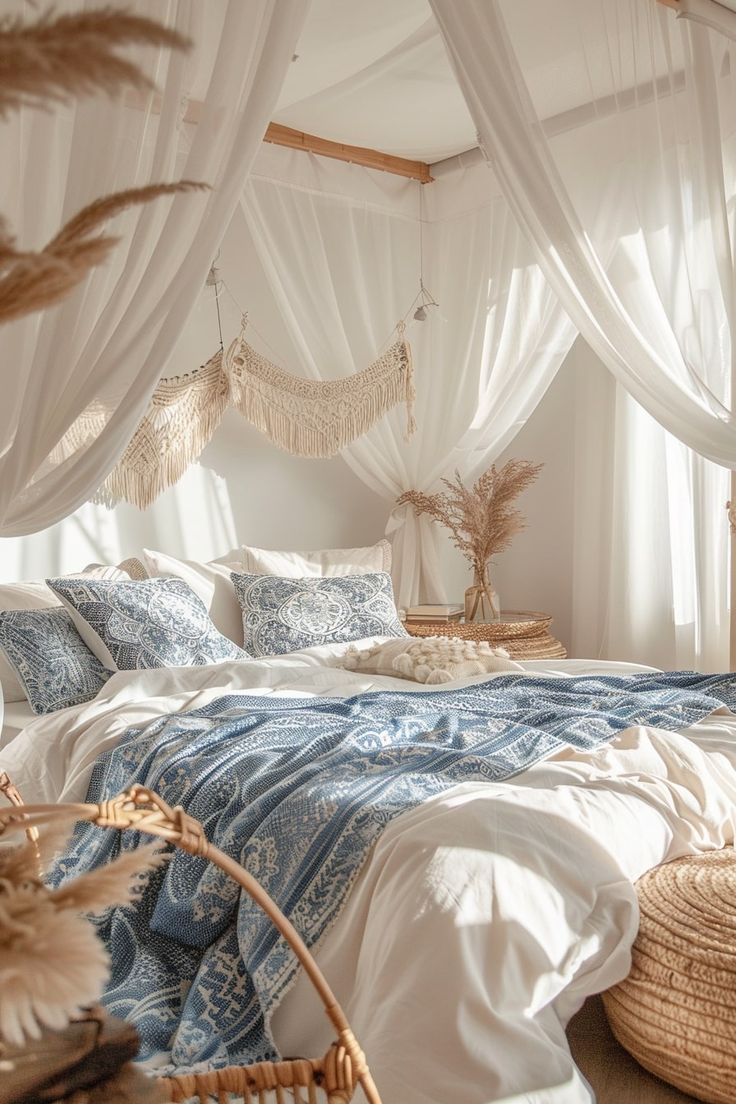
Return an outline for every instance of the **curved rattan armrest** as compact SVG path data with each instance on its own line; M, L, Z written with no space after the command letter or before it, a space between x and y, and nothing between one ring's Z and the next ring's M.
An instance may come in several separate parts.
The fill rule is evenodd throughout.
M254 877L238 863L206 839L202 825L179 807L171 808L159 795L137 784L110 800L97 804L25 805L7 776L0 776L0 789L12 803L12 807L0 808L0 836L9 831L24 831L30 840L36 841L39 826L62 819L87 821L103 828L139 831L161 839L194 855L208 859L236 881L263 910L292 948L321 999L326 1014L337 1032L337 1042L330 1052L341 1055L341 1068L348 1070L352 1084L361 1083L368 1104L382 1104L361 1049L342 1009L312 955L296 929ZM333 1099L346 1099L350 1096L338 1094ZM294 1063L269 1064L286 1066Z

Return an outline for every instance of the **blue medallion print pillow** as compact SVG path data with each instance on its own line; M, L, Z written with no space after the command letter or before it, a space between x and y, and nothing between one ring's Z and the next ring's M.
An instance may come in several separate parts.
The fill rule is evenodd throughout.
M109 670L125 670L204 665L249 658L243 650L220 633L211 622L205 605L186 583L177 579L159 578L137 581L113 581L82 578L47 579L47 585L57 594L70 614L81 636Z
M245 646L255 657L282 654L322 644L348 642L374 636L398 637L407 635L397 616L390 574L383 572L366 574L328 577L291 578L233 573L232 579L242 608Z
M19 679L34 713L47 714L66 707L83 703L94 698L110 676L108 672L80 637L68 612L60 607L38 610L13 610L0 613L0 644Z

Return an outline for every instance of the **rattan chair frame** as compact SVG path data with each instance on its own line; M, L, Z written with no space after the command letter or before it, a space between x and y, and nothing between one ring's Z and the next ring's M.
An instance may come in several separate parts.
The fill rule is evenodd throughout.
M352 1099L357 1084L361 1085L368 1104L382 1104L364 1055L341 1006L299 933L260 884L246 869L207 840L201 823L179 807L171 808L157 793L137 784L113 798L98 804L25 805L9 778L0 775L0 792L4 792L12 806L0 809L0 835L12 831L24 831L31 842L36 843L40 826L59 820L83 820L105 829L132 830L145 833L212 862L232 878L260 906L291 947L322 1002L325 1013L338 1036L323 1058L268 1062L160 1079L171 1101L179 1102L198 1099L204 1104L211 1099L224 1104L233 1096L247 1104L258 1104L273 1093L278 1104L286 1104L288 1091L293 1101L316 1104L318 1089L324 1093L329 1104L345 1104Z

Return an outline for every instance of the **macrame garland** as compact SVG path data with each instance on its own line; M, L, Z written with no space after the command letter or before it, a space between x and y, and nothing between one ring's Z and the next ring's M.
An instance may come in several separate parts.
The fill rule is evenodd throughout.
M243 416L260 430L277 446L295 455L312 458L326 458L334 455L368 430L391 409L403 402L407 409L406 440L410 438L417 427L412 413L415 396L411 350L404 337L404 326L401 322L397 340L383 355L362 371L335 380L317 381L289 374L256 351L245 339L244 332L229 347L226 357L226 369L230 383L232 402Z
M117 464L93 499L110 507L123 499L145 510L160 494L178 481L210 441L230 403L276 445L292 454L312 458L330 457L368 431L377 420L403 401L407 409L406 440L416 431L413 409L415 395L412 356L400 322L397 341L368 368L337 380L315 381L289 374L262 356L245 340L245 319L243 329L225 356L221 348L204 365L183 376L162 379L154 391L149 408ZM89 444L102 430L115 409L95 401L82 413L49 458L56 464Z
M96 497L108 505L123 499L145 509L166 489L176 483L209 443L220 423L229 403L230 391L227 377L223 369L223 352L219 349L206 364L183 376L162 379L156 387L149 408L117 465L110 474Z
M148 410L116 466L94 496L94 501L111 507L123 499L143 509L151 505L157 496L180 479L186 470L199 456L214 434L229 403L230 389L223 367L223 351L219 350L203 365L184 376L163 378L155 389ZM114 410L99 402L89 406L72 426L52 456L57 462L84 447L102 431Z

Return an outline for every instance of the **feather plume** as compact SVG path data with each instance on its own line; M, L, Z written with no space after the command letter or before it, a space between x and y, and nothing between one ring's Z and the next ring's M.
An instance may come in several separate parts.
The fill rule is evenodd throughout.
M36 253L17 251L11 239L0 240L0 284L0 324L29 313L47 308L62 299L85 278L89 271L104 260L119 239L108 235L89 236L106 221L133 206L144 204L159 197L208 188L206 184L185 180L173 183L155 184L127 190L100 198L79 211L42 250Z
M151 19L113 8L102 9L58 15L49 12L33 23L26 24L20 19L10 17L0 21L0 118L24 106L41 107L97 92L113 95L125 86L144 90L152 88L151 80L134 62L119 55L116 51L125 46L136 45L187 49L191 43L177 32Z

